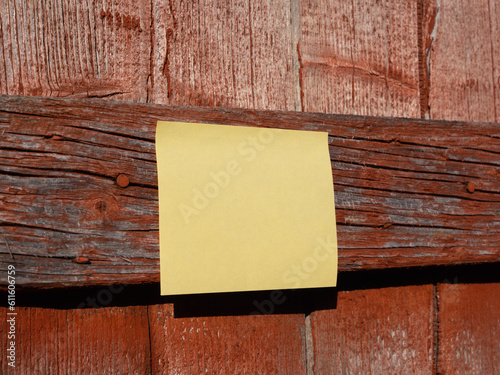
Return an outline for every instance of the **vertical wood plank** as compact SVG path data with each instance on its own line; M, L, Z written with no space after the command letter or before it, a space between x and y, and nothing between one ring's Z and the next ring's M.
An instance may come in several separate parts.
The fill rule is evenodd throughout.
M490 35L492 63L492 75L494 99L494 122L500 122L500 5L497 1L489 0L488 5L488 9L490 25Z
M432 43L429 59L430 88L429 97L430 117L434 119L496 122L500 121L500 37L499 31L500 7L496 2L487 0L461 1L442 0L435 3L436 9L432 10L435 14L435 22L430 36Z
M423 28L428 44L427 57L429 73L429 114L432 119L449 120L485 121L500 122L500 66L500 43L499 30L500 8L496 2L487 0L459 1L442 0L428 2L427 16L431 21L428 29ZM498 373L500 360L500 318L499 312L500 288L499 284L450 285L444 284L438 286L439 309L438 318L439 329L438 338L437 372L441 374L467 373L472 374Z
M438 284L439 308L439 348L438 373L443 375L452 374L500 374L500 284Z
M153 47L151 101L164 104L236 107L259 109L293 110L295 106L292 64L292 38L290 22L290 2L285 0L271 2L240 0L232 2L203 0L199 2L169 2L161 0L155 0L153 7Z
M151 35L151 2L124 0L110 0L58 1L54 2L17 0L0 2L0 93L12 95L30 95L96 97L147 102L150 67ZM74 374L113 373L127 373L150 374L150 360L148 324L146 307L129 307L97 309L72 309L64 310L27 307L19 309L17 327L17 367L13 373L70 373ZM2 361L2 369L5 374L6 362Z
M350 114L410 117L420 117L417 9L417 1L374 1L335 2L327 1L303 2L301 9L301 35L299 45L300 72L302 91L302 105L303 111Z
M232 2L203 0L197 3L154 0L153 5L153 51L150 101L157 103L180 105L190 105L236 107L260 109L293 110L297 105L294 83L298 83L294 72L290 2L285 0L274 2L239 0ZM210 318L173 318L171 305L150 306L153 372L234 374L239 373L288 373L299 374L305 372L304 342L303 337L304 315L248 316L226 316Z
M301 374L305 373L304 347L299 339L304 333L304 316L297 314L293 315L241 316L197 318L174 318L172 305L164 304L149 306L149 316L151 327L152 367L153 373L192 374Z
M387 116L420 117L421 90L428 89L420 84L419 36L417 1L335 3L323 1L302 3L299 55L302 106L304 111ZM433 286L416 286L339 292L336 309L313 312L308 319L308 374L339 373L432 373L433 363ZM337 193L342 193L344 186L338 186Z
M16 327L17 333L17 359L15 373L20 374L122 374L151 374L147 310L145 306L131 307L92 308L86 309L56 309L33 307L18 307Z
M432 307L433 291L432 285L427 285L342 292L338 293L337 308L334 310L317 311L311 315L311 322L314 357L313 374L386 374L399 373L432 374L432 367L433 311Z
M0 93L14 95L104 97L142 102L146 102L150 62L150 40L151 6L150 2L127 0L108 0L60 1L56 2L19 0L13 1L3 0L0 5Z
M199 4L186 2L172 4L156 1L152 10L146 2L102 0L98 2L88 1L81 2L59 3L51 7L44 3L26 4L22 1L15 2L25 12L21 14L7 2L2 2L2 56L6 61L0 75L6 77L1 86L3 93L33 95L110 97L117 99L177 104L220 105L252 108L293 109L296 103L293 93L292 65L290 61L290 5L285 2L277 4L242 1L235 4L204 2ZM290 369L292 373L303 372L303 355L296 355L303 347L302 333L303 316L298 315L293 317L221 317L216 324L226 330L226 340L236 342L239 334L233 327L246 327L249 320L253 338L280 333L285 339L268 341L266 358L254 366L245 357L259 359L252 350L258 350L249 344L236 353L229 353L226 366L230 369L237 363L241 363L241 367ZM102 348L96 344L82 353L78 339L64 347L48 339L43 330L39 337L29 332L22 333L23 344L31 351L36 341L42 342L29 365L45 370L57 364L51 359L42 358L39 353L56 347L64 358L68 352L81 356L87 362L75 364L71 369L86 368L84 363L92 363L92 355ZM33 308L26 308L27 314L43 315L52 322L51 328L62 331L68 319L66 315L79 314L81 310L67 310L65 315L58 310L49 312ZM112 311L97 322L102 326L110 326L118 312ZM177 342L172 355L181 358L186 347ZM112 332L100 335L98 342L109 343L113 338ZM29 28L30 37L16 38L23 26ZM194 347L198 356L204 357L203 347ZM132 307L124 307L123 312L130 315ZM150 56L150 41L155 49L155 54ZM137 329L139 323L131 320L131 327ZM194 319L190 324L194 326L203 321ZM162 74L150 74L151 68ZM214 351L221 342L214 341ZM22 59L30 69L24 69ZM85 315L85 321L94 321ZM154 10L154 23L150 17ZM89 327L85 322L80 328ZM158 354L164 347L158 346Z

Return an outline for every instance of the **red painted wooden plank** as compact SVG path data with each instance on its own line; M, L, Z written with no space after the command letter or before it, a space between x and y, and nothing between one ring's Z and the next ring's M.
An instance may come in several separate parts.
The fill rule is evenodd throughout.
M157 0L153 1L153 31L152 87L150 100L156 103L180 105L194 105L286 110L296 109L296 99L294 95L294 73L291 60L291 47L290 2L283 0L270 2L237 0L233 2L205 0L197 2L168 2Z
M304 318L302 314L286 315L267 315L190 318L173 318L173 305L164 304L149 306L149 316L151 328L152 373L216 374L305 374L305 355L303 343L304 325Z
M6 371L5 355L2 355L1 367L4 374L48 374L52 373L71 374L151 374L147 308L143 306L136 307L123 307L76 309L57 309L33 307L17 307L16 326L16 371ZM5 338L2 334L2 345L5 345Z
M500 374L500 283L494 284L438 284L439 310L439 342L438 373L443 375L452 374Z
M288 110L297 108L297 96L293 94L297 81L297 69L291 62L290 4L286 1L231 1L169 2L154 0L153 5L152 73L150 100L156 103ZM175 319L171 317L171 305L150 306L152 368L154 373L207 373L211 374L264 373L304 373L303 316L233 316L206 318ZM153 240L157 242L156 233L152 232Z
M326 1L303 6L302 37L300 41L302 96L305 110L355 114L416 117L422 113L421 105L426 87L421 85L422 57L418 46L422 44L418 14L421 5L417 1L332 3ZM415 373L430 374L433 367L433 286L416 286L339 292L336 309L313 312L308 319L308 369L310 374L337 373ZM377 236L392 236L391 229L402 223L400 215L416 202L406 193L401 205L391 214L372 205L384 190L394 191L407 184L406 161L392 159L394 147L391 141L370 148L370 154L360 158L358 143L345 140L342 149L334 156L343 160L363 160L359 167L345 168L332 163L334 176L345 176L350 183L336 182L337 221L351 226L346 233L363 233L363 247L373 246ZM359 192L351 187L358 178L368 178L371 192L361 192L360 206L370 212L362 217L349 209L349 203ZM411 194L429 194L438 176L422 175L418 182L412 183L412 189L404 192ZM433 221L427 213L429 208L421 206L406 224L427 226ZM410 245L400 253L395 252L386 260L394 265L400 256L414 251ZM445 232L429 236L421 232L421 236L412 241L414 246L421 238L428 238L431 245ZM364 225L378 225L382 232L376 235L369 230L364 231ZM415 252L425 253L433 249L416 247ZM341 253L354 255L357 251L346 248ZM364 168L376 160L376 168ZM392 194L383 198L386 203L393 198ZM392 163L401 167L398 171L390 167ZM369 252L364 254L358 253L359 257L370 256ZM379 160L380 152L384 154Z
M36 2L26 1L4 2L0 3L0 93L10 94L116 98L146 102L147 96L147 80L149 73L151 11L149 2L119 1L92 2ZM31 374L68 373L76 374L91 373L127 373L150 374L149 341L146 308L127 307L110 309L62 310L18 307L17 325L17 366L15 372L7 372L4 346L7 338L2 334L2 358L0 362L1 373ZM129 335L134 336L134 341L130 342ZM36 277L43 275L42 270ZM2 329L5 321L2 317ZM0 241L4 245L2 235Z
M433 337L433 287L429 285L391 288L359 290L344 292L339 292L336 309L313 312L310 317L310 323L312 335L310 342L313 346L313 358L308 358L308 363L312 364L311 373L318 374L332 373L337 374L404 373L431 374L433 363L432 343Z
M441 0L443 1L431 1L430 11L434 16L435 21L432 29L427 31L432 44L429 53L430 90L429 97L430 117L434 119L474 121L483 121L500 122L500 40L499 35L500 6L495 2L485 0L461 1Z
M478 121L500 121L500 65L500 41L498 37L500 8L494 1L464 1L454 2L445 0L427 2L426 16L429 20L428 27L423 29L426 42L426 56L429 72L429 116L434 119ZM468 373L473 374L498 373L500 345L499 330L499 284L450 285L444 284L438 286L439 306L439 348L437 362L437 373L444 374Z
M420 117L418 44L417 31L417 1L374 1L333 2L329 1L305 2L301 4L299 55L302 107L304 111L366 115Z
M150 3L153 9L147 10L147 16L152 15L140 35L146 37L138 41L128 39L121 34L116 22L116 10L128 4L107 1L98 12L97 29L91 32L96 45L102 48L102 64L99 84L92 88L97 91L108 80L126 79L140 95L130 98L118 93L127 90L121 87L100 94L109 94L116 98L144 101L144 89L147 84L147 100L161 103L217 105L282 109L294 109L292 67L287 62L290 46L288 33L282 30L289 20L289 5L275 3L271 5L243 2L171 3L157 1ZM157 278L157 223L150 227L152 217L157 222L156 214L146 213L156 203L156 193L151 197L149 186L138 186L134 177L126 192L121 189L119 201L132 191L132 197L124 198L144 212L138 216L126 209L122 215L132 214L132 221L145 223L146 231L136 231L137 238L136 249L153 246L156 254L152 257L146 253L139 263L126 257L108 257L100 266L108 264L110 275L119 276L121 264L135 264L138 274L132 277L151 281L151 272ZM117 192L109 194L109 190L118 187L113 182L102 186L84 198L90 206L79 207L91 214L85 219L87 230L95 229L94 225L107 227L123 220L119 218L123 202L107 201ZM301 357L289 358L288 348L302 348L302 338L291 328L287 336L288 342L268 342L266 347L270 353L260 365L255 364L253 368L291 368ZM254 338L264 337L269 332L288 331L290 319L275 317L271 319L252 319L251 325ZM59 250L70 234L51 231L34 233L33 239L50 238ZM252 356L251 346L226 355L228 369L232 363L243 363L241 367L249 366L239 355ZM142 47L145 38L151 39L151 55L122 56L123 51ZM229 342L237 332L231 330L233 319L219 318L218 324L222 331L227 327L226 338ZM48 263L42 261L36 274L54 273L50 258ZM149 169L147 152L137 150L136 158L147 157L142 166L146 175ZM134 66L133 71L115 71L124 63ZM130 6L146 9L150 5L139 2ZM143 183L156 183L155 175L150 175ZM120 172L130 176L133 170L124 166ZM245 317L239 317L239 327L245 327ZM135 148L141 142L147 150L150 145L145 141L137 141ZM303 325L303 319L297 318L291 323ZM111 165L103 164L105 173L109 173ZM182 358L183 352L174 352L175 356ZM72 263L70 265L89 265L92 263ZM120 53L117 60L113 59L116 50ZM268 362L283 361L275 366ZM142 77L138 82L129 77ZM90 83L82 82L81 86L88 87ZM32 258L31 263L35 266L37 259ZM267 62L270 54L274 63ZM65 75L57 69L58 77ZM141 197L138 201L134 196L138 193ZM199 348L197 354L203 356L203 352ZM157 352L163 351L163 342ZM65 51L63 46L57 45L60 50ZM102 172L98 165L97 171Z
M151 37L150 33L151 17L151 2L127 0L78 1L49 3L21 0L2 2L0 6L0 93L14 95L28 95L98 97L146 102L150 62Z

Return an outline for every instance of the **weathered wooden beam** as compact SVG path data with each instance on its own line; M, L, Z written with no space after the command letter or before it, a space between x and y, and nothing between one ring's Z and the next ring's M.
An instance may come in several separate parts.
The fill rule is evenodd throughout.
M78 99L59 99L7 96L0 96L0 256L2 273L10 263L16 265L18 285L42 288L98 284L159 282L158 211L157 186L154 136L156 121L160 119L294 129L328 131L335 188L339 249L339 271L348 270L490 262L500 262L500 124L452 122L231 109L190 107L175 107Z

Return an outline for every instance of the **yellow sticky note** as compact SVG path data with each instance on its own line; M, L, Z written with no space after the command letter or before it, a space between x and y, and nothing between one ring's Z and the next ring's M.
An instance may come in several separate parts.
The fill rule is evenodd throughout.
M161 295L241 291L287 289L336 286L337 274L337 245L332 174L328 148L327 133L248 127L159 121L157 125L156 146L159 190Z

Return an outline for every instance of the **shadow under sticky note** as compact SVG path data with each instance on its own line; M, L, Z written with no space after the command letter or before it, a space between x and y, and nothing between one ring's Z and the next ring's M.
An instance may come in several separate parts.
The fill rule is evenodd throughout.
M159 121L157 125L156 142L159 194L161 294L165 295L327 287L335 286L337 277L337 244L333 186L327 133L291 130Z

